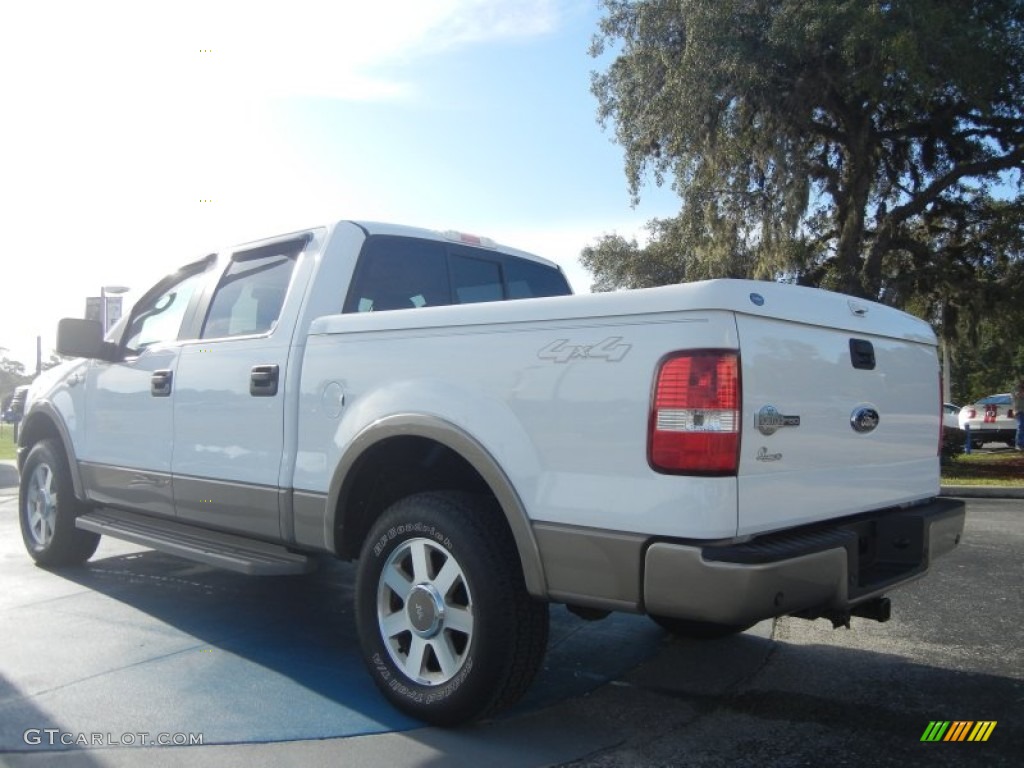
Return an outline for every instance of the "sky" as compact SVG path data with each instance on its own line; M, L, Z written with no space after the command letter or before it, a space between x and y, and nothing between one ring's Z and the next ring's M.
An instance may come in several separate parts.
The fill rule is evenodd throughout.
M239 0L181 0L166 4L93 0L86 2L8 3L0 36L0 231L4 246L0 282L0 348L34 370L36 337L41 336L44 361L53 349L58 318L84 316L86 296L99 295L100 286L129 286L125 309L164 274L213 250L339 219L365 219L478 234L552 259L563 267L577 293L589 290L591 278L578 263L579 251L605 233L643 238L645 221L677 212L674 193L648 185L638 206L631 205L620 148L596 120L597 102L589 90L591 72L608 64L586 52L602 12L596 0L389 0L379 3Z

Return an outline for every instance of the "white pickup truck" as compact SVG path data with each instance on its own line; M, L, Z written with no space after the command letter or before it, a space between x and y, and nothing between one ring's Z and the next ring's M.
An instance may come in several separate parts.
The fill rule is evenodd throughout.
M19 439L20 517L26 549L41 566L82 563L105 534L248 574L288 574L307 571L319 553L357 561L356 616L368 672L397 708L433 724L456 724L515 702L529 684L546 651L549 603L563 603L587 619L618 611L644 613L679 635L710 636L739 631L762 619L790 614L848 624L851 615L887 620L889 590L918 577L961 540L964 504L938 498L941 402L934 335L926 323L888 307L827 292L770 283L726 280L610 294L572 296L562 273L551 262L469 235L343 221L214 253L161 280L103 340L98 322L61 320L57 350L79 358L40 376L30 393Z

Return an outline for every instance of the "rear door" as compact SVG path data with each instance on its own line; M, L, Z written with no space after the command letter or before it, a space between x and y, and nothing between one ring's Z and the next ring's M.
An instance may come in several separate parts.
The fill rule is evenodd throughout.
M843 296L816 292L814 308L794 307L773 318L740 313L737 318L741 349L744 412L739 473L739 534L756 533L883 507L937 494L940 421L939 377L933 337L922 323L880 305L852 301Z
M303 286L293 285L296 265L310 238L303 236L233 252L206 307L198 339L182 347L176 377L172 468L176 514L183 520L271 539L279 537L279 473L283 454L285 385L291 340Z

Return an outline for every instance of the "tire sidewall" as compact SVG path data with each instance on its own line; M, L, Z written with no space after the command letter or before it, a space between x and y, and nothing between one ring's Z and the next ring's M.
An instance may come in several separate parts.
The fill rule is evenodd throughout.
M360 641L371 676L384 695L403 711L433 724L448 725L464 721L487 709L498 683L503 677L511 627L502 611L501 596L489 576L488 556L473 533L458 525L436 504L429 506L423 503L428 497L432 501L452 501L436 494L422 494L399 501L384 514L365 542L359 564L356 591L356 612ZM436 686L422 685L410 679L394 663L379 629L377 614L377 597L381 572L392 554L407 541L419 538L430 540L455 559L462 570L472 599L474 626L463 664L453 678Z

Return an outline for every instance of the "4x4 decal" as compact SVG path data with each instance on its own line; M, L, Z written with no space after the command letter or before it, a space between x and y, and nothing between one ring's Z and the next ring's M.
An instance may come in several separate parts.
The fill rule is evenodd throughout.
M546 346L539 351L537 357L542 360L551 360L557 363L565 363L575 359L603 360L607 362L618 363L631 351L632 345L624 342L622 337L610 337L594 345L586 345L570 344L568 339L559 339Z

